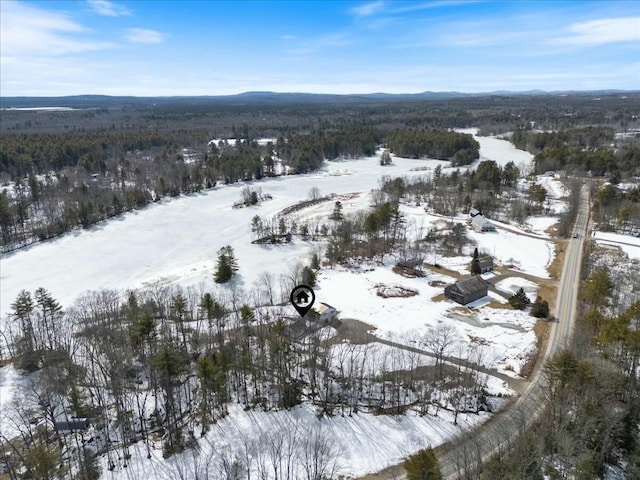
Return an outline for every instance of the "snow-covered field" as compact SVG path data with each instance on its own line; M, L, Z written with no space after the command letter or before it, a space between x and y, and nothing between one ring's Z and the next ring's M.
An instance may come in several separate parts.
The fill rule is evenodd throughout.
M166 480L178 478L200 478L206 474L205 478L223 479L222 464L225 459L228 463L235 458L244 459L248 452L253 474L251 478L273 478L273 463L279 466L277 458L286 458L289 451L295 457L304 446L304 442L318 435L329 440L328 449L338 456L334 478L341 474L350 478L383 469L387 466L399 463L411 453L426 446L440 444L448 438L489 418L489 414L470 415L462 414L458 415L458 426L453 426L453 413L441 410L437 418L431 415L422 417L412 412L401 416L357 414L351 416L317 417L314 408L307 405L301 405L289 411L271 412L245 411L238 406L231 406L229 416L217 422L201 444L201 449L174 455L167 461L162 458L162 450L152 449L150 460L142 442L132 446L132 457L126 468L122 468L123 460L117 460L116 469L109 473L104 457L102 466L106 479L143 478L150 480ZM292 478L307 478L301 470ZM265 470L266 477L258 476L261 468ZM280 455L276 450L280 444Z
M380 167L376 157L326 163L322 170L314 174L266 179L252 183L274 198L251 208L232 209L232 205L240 200L244 184L216 187L208 192L167 200L103 223L1 257L0 313L4 319L19 291L45 287L66 308L84 291L107 288L121 290L157 284L195 286L208 290L218 288L212 280L217 251L224 245L233 246L240 267L237 286L248 290L265 270L277 276L288 271L292 262L307 261L318 244L297 239L291 244L270 246L250 244L250 221L256 215L267 218L307 198L311 187L317 187L322 195L360 193L344 199L344 213L369 206L369 192L378 186L379 177L424 175L423 167L447 166L447 162L394 157L392 166ZM455 326L462 345L485 345L484 365L514 374L519 371L529 352L535 348L534 319L523 312L481 306L471 311L460 312L452 302L431 300L443 292L442 284L454 279L433 273L422 279L405 278L393 273L388 266L375 266L359 274L338 270L321 270L315 299L336 306L341 317L361 320L377 328L376 334L399 342L401 334L446 322ZM209 453L242 448L242 439L261 440L259 435L295 425L308 432L322 424L339 451L340 472L357 475L387 467L425 445L438 445L462 429L487 418L487 414L460 417L456 428L449 413L443 411L439 417L361 415L318 419L312 407L304 405L290 411L276 412L243 411L233 406L230 415L219 422L207 436L212 448L197 452L203 462ZM492 234L469 233L479 249L496 255L497 260L537 276L547 277L545 268L554 257L551 242L503 231ZM167 464L179 469L180 455L165 463L160 451L154 451L150 461L141 450L126 469L133 478L167 478ZM518 166L532 162L530 154L516 150L508 142L493 138L479 137L481 159L492 159L502 165L512 160ZM20 383L11 367L0 368L0 407ZM375 295L377 284L403 287L418 291L418 295L405 298L383 298ZM426 215L422 209L405 207L415 229L443 219ZM308 219L328 216L334 202L326 202L293 214ZM106 477L122 478L123 470L117 469ZM471 256L457 257L460 264L468 265ZM142 443L131 448L143 450ZM432 360L420 357L426 365Z
M608 232L595 231L593 235L597 242L604 245L610 245L619 247L623 251L632 259L640 259L640 238L628 235L619 234Z
M519 235L509 231L499 230L495 232L480 233L473 231L469 231L469 237L477 242L478 250L486 252L493 256L500 264L511 265L521 271L542 278L550 278L547 269L555 257L555 249L551 242L540 239Z
M532 233L543 236L547 237L551 236L547 232L548 229L558 223L558 217L529 217L525 222L526 226L530 229Z

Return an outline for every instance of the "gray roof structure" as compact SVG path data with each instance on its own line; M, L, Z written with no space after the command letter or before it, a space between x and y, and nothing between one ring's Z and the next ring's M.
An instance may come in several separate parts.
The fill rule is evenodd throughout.
M456 282L454 285L456 289L460 294L465 295L470 295L487 290L487 283L480 276L476 275L467 279Z
M482 256L478 258L479 262L479 266L482 268L493 267L493 258L490 256Z

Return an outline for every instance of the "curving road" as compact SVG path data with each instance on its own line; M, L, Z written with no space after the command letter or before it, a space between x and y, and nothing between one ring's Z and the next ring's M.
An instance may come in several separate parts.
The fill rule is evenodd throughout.
M574 232L579 237L570 239L566 254L557 296L557 321L552 324L547 348L539 360L538 365L530 384L524 392L509 409L476 430L464 433L460 438L440 447L436 451L444 478L449 480L463 477L465 471L476 469L480 463L507 446L519 436L541 413L545 395L544 389L545 383L540 367L557 352L569 346L572 330L574 326L584 239L587 231L589 216L589 203L588 188L585 184L582 189L580 206L574 227Z

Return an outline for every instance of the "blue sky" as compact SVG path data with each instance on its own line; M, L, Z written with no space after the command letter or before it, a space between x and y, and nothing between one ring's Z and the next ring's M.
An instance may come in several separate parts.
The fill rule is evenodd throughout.
M555 2L549 0L505 2L451 0L415 1L215 1L122 1L100 0L74 1L26 1L0 0L0 96L47 96L91 94L154 96L159 95L222 95L258 90L285 92L346 93L447 91L480 92L499 90L541 90L640 89L640 1Z

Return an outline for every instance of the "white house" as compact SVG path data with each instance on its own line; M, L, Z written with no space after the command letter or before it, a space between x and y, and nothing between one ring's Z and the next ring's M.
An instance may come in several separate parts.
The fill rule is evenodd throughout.
M479 232L492 232L496 231L496 227L482 215L478 214L472 218L471 222L474 229Z
M327 323L333 320L337 317L337 310L333 307L321 301L317 306L314 307L314 311L319 315L318 321L322 323Z

